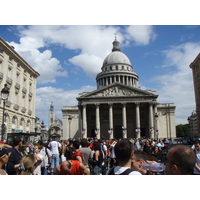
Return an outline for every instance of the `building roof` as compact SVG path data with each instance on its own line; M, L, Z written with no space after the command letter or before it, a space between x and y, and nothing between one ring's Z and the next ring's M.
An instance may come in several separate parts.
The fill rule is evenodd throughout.
M125 54L121 52L119 45L119 43L116 39L115 37L115 42L114 40L113 45L112 52L104 59L103 66L107 65L118 64L126 64L131 66L131 63L129 59Z

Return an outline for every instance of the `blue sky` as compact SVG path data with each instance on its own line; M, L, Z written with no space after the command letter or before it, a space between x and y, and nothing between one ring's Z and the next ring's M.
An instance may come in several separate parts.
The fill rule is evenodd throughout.
M142 89L149 90L154 90L159 95L158 100L159 103L174 103L176 107L176 124L187 123L187 118L195 108L195 104L192 72L188 65L193 61L200 51L200 26L176 25L157 25L153 26L149 25L144 26L142 25L131 26L127 25L120 26L114 25L105 26L97 25L71 25L67 26L53 25L48 26L38 25L24 26L0 25L0 36L11 45L15 47L15 49L34 69L40 73L37 83L36 110L36 115L48 125L48 114L51 102L53 102L55 110L56 116L62 120L62 115L61 110L63 106L73 106L77 105L77 101L78 93L92 91L96 89L96 77L97 73L101 72L102 62L111 51L116 32L117 39L120 43L121 51L128 56L135 72L139 75L139 85Z

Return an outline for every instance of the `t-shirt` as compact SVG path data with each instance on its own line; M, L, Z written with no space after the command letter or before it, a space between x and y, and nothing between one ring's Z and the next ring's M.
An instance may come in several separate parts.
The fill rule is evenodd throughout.
M36 167L33 173L35 175L41 175L41 166L42 162L37 162L36 165ZM37 154L41 159L42 160L43 160L43 156L41 154ZM38 165L38 163L39 163L39 164Z
M59 154L58 147L61 147L61 144L59 142L55 141L51 141L48 146L50 149L53 155L54 154Z
M115 175L119 175L129 168L130 167L126 167L116 166L114 169L114 171ZM136 171L132 171L132 172L128 174L130 175L142 175L140 172ZM110 170L108 170L106 174L108 175L108 174Z

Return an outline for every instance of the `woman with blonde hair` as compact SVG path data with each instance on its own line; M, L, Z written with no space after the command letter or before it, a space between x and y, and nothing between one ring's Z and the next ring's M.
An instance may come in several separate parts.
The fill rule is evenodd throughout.
M20 167L18 169L17 175L33 175L33 172L35 168L35 159L33 155L31 154L27 155L26 155L21 158L20 163Z

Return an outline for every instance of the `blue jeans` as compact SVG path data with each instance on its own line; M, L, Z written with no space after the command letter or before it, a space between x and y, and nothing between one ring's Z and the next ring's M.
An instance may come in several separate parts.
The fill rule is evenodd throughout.
M44 167L41 167L41 175L48 175L48 169Z
M56 168L59 164L59 155L57 154L52 154L52 160L50 168Z

